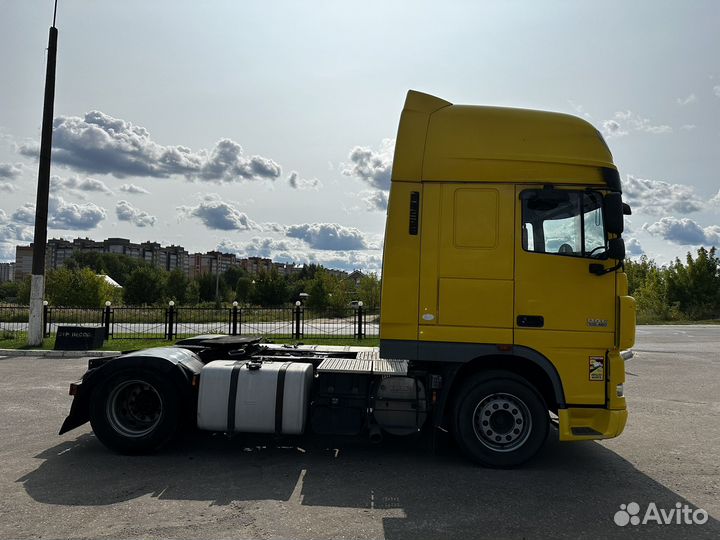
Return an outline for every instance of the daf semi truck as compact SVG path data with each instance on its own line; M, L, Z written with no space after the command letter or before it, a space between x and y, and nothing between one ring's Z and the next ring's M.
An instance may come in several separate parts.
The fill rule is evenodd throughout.
M169 347L151 348L111 358L92 359L80 382L71 385L72 405L61 434L89 421L98 439L111 449L124 453L155 452L187 426L224 433L262 433L290 438L305 433L366 436L379 441L385 433L400 436L448 431L468 458L488 467L513 467L527 461L541 449L554 423L561 442L618 437L626 424L625 365L635 338L635 300L629 296L624 263L623 219L631 210L622 200L620 176L601 133L584 120L565 114L505 108L456 105L421 92L409 91L400 119L391 178L383 258L379 348L267 344L257 337L200 336Z

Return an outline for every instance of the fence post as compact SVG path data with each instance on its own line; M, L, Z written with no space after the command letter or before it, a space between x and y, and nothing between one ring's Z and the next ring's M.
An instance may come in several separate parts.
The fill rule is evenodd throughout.
M296 305L294 313L295 317L294 318L294 326L293 339L301 339L301 321L302 309L300 301L296 301Z
M48 302L46 299L43 303L43 337L50 337L49 318L49 309Z
M232 320L231 335L235 336L238 335L238 302L234 301L232 305Z
M359 300L357 311L357 323L356 337L359 341L364 337L363 318L363 302Z
M105 340L108 340L110 335L110 324L111 302L106 300L105 304L105 308L103 314L103 321L105 329Z
M174 322L175 314L174 301L170 300L169 303L169 307L167 313L167 322L166 339L172 340L175 329L174 328Z

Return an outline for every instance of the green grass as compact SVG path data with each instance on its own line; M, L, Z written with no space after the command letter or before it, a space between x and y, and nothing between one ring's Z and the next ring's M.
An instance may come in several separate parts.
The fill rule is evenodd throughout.
M300 343L307 345L326 345L359 346L377 347L379 343L379 338L367 338L360 340L350 338L334 339L311 339L295 340L284 338L276 338L268 337L264 340L269 343L291 344ZM105 341L100 350L115 350L124 351L172 345L177 339L170 340L160 339L111 339ZM45 338L42 347L27 347L27 337L25 331L15 333L0 333L0 349L32 349L53 350L55 343L55 336ZM184 336L178 339L183 339L190 336Z

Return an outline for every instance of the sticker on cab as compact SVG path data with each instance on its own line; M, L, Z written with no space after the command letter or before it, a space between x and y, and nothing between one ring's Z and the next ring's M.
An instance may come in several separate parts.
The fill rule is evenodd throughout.
M604 368L605 359L601 356L589 356L589 381L604 381L605 377Z

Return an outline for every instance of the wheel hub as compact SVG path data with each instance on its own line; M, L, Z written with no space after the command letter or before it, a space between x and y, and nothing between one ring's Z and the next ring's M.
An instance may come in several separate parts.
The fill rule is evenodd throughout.
M527 405L520 399L510 394L502 393L496 393L483 398L476 406L473 417L473 425L475 434L482 444L495 451L506 452L514 450L523 445L529 436L532 425L531 417Z

